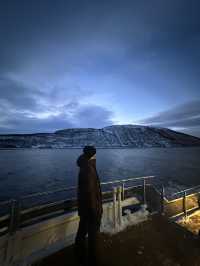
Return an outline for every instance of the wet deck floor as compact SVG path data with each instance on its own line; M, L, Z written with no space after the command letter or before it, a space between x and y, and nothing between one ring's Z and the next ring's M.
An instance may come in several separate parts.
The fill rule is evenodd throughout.
M200 266L200 240L193 237L191 233L183 230L173 223L169 223L165 218L159 216L155 216L148 221L128 228L124 231L112 236L102 234L100 235L99 258L99 266L179 266ZM71 246L45 259L34 265L43 266L53 266L60 265L77 266L76 260L74 256L73 246Z
M197 211L193 213L193 214L189 216L185 219L183 218L178 220L177 223L184 227L185 228L193 233L193 234L200 235L200 210Z

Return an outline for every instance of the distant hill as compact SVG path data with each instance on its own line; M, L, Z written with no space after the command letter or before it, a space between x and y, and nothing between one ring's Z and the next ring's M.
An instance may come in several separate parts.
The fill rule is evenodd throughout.
M133 125L113 125L99 129L89 128L72 128L59 130L54 133L19 134L0 135L0 148L66 148L81 147L92 144L98 147L105 148L120 147L137 148L160 147L177 147L196 146L200 146L200 138L178 132L165 128L160 128L147 126Z

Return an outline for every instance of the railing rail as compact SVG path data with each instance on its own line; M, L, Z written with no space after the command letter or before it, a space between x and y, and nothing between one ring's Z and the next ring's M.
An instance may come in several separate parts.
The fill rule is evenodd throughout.
M12 199L4 201L2 201L0 203L0 207L4 205L8 205L12 203Z
M72 197L68 198L62 196L62 200L58 200L45 202L39 201L39 204L37 201L40 197L62 192L74 191L78 188L76 186L72 186L67 188L61 188L54 190L42 192L35 193L21 197L17 200L15 199L7 200L9 201L0 202L0 206L8 205L9 207L7 214L8 216L8 220L7 229L11 234L17 230L24 222L26 223L28 218L29 220L39 218L42 214L43 216L52 214L56 211L67 210L71 208L73 209L76 202L76 198ZM122 186L122 199L124 199L124 192L130 188L135 188L141 186L145 186L146 180L155 177L153 176L146 176L144 177L133 177L125 179L119 179L106 182L101 182L101 186L114 184L117 186L118 184ZM133 186L129 186L125 187L125 183L132 181L137 181L139 180L144 181L139 185ZM25 202L30 199L33 202L37 203L37 205L30 207L25 207L21 204ZM101 193L106 196L109 193L112 199L112 191L110 187ZM145 193L145 187L143 192ZM144 198L145 201L145 194ZM103 199L106 200L108 199Z
M75 186L72 186L68 187L63 187L58 189L46 191L40 192L35 193L23 196L19 198L19 201L22 201L30 199L36 197L44 196L48 196L48 195L57 193L62 192L74 191L78 188ZM124 187L125 183L132 181L144 180L148 179L155 178L155 176L145 176L143 177L135 177L124 179L117 179L110 181L105 182L101 182L101 184L102 186L114 184L121 184L123 185L122 190L125 189L123 190L127 189ZM6 205L8 204L12 204L13 200L17 200L15 199L11 199L9 200L0 202L0 206ZM105 190L104 192L106 192Z
M22 200L24 200L34 197L41 196L45 196L56 193L61 192L68 191L72 191L77 189L77 187L76 186L72 186L67 188L65 187L61 188L54 190L53 190L42 192L41 192L30 194L19 198Z
M28 221L28 219L35 219L41 215L45 216L52 215L56 212L60 211L64 211L72 209L74 210L77 199L74 197L69 197L61 195L63 199L56 199L53 201L46 201L41 201L40 197L62 192L74 191L78 188L75 186L61 188L54 190L48 191L35 193L28 195L22 197L17 200L13 199L1 202L0 203L0 208L1 208L7 205L8 212L1 215L5 218L2 220L2 224L7 218L8 224L8 229L11 233L15 231L18 227L22 225ZM159 196L160 200L161 212L164 213L165 209L166 200L164 187L163 186L160 192L153 184L146 181L148 180L152 180L156 176L146 176L142 177L133 177L125 179L118 179L110 181L105 182L101 182L101 186L112 185L112 184L116 186L110 186L105 190L101 192L105 196L103 200L106 201L110 199L112 200L113 194L112 196L113 188L119 185L121 188L121 196L123 201L125 198L125 193L126 191L129 198L128 192L140 187L140 192L143 197L142 201L145 205L148 200L146 197L147 189L148 185L152 186ZM170 196L176 196L183 199L184 209L184 213L187 214L186 197L189 192L200 189L200 185L193 187L171 194ZM21 204L25 202L30 199L36 204L31 207L25 207ZM125 185L131 181L142 181L141 183L137 182L134 184ZM194 192L199 194L200 192ZM39 199L39 202L36 201Z
M195 186L176 192L171 194L169 197L165 197L163 192L163 213L165 213L169 218L173 219L181 216L182 214L186 219L189 212L190 213L200 208L200 185L197 186ZM165 211L164 210L166 207L166 214Z
M41 196L45 196L50 194L59 193L57 192L72 191L77 189L77 187L76 186L72 186L67 188L65 187L54 190L51 190L43 192L39 192L31 194L21 197L19 198L22 200L28 199L34 197ZM118 179L110 181L105 182L101 182L101 185L105 185L121 183L125 183L131 181L142 180L146 179L155 178L155 176L147 176L143 177L135 177L124 179Z
M122 186L122 198L124 201L125 195L125 190L127 190L127 188L125 188L125 183L132 181L136 181L141 180L143 184L135 186L136 187L143 186L144 192L144 203L146 202L145 193L146 195L145 191L146 179L156 178L154 177L156 176L145 176L143 177L139 177L123 179L119 179L105 182L101 182L101 185L117 184L121 184Z
M177 195L186 193L186 194L190 191L198 189L200 189L200 185L192 187L191 187L184 190L183 190L176 192L171 195L172 197Z
M104 185L118 183L123 183L123 182L125 183L129 181L143 180L146 179L155 178L155 176L147 176L143 177L138 177L134 178L133 176L133 178L121 179L114 180L106 182L101 182L101 185Z

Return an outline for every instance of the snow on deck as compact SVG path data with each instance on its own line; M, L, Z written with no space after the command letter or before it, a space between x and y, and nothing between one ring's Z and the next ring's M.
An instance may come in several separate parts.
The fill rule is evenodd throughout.
M118 223L117 222L116 227L113 227L113 222L111 222L103 220L101 226L101 232L103 233L107 233L112 235L122 231L126 229L129 226L135 225L145 221L147 220L149 216L149 212L147 209L147 205L141 205L141 207L138 211L131 213L131 211L127 209L128 210L125 210L126 215L122 216L121 225Z

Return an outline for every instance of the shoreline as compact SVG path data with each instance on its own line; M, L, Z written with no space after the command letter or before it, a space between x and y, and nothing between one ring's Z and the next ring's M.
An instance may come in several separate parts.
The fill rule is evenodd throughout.
M156 149L168 149L190 148L200 148L200 145L193 145L189 146L182 146L164 147L153 146L151 147L134 147L122 146L100 147L96 146L95 145L96 149ZM63 148L57 147L58 148L54 147L50 148L51 147L37 148L32 148L34 147L28 148L24 147L18 148L0 148L0 150L61 150L78 149L82 149L85 147L83 146L77 147L71 146L69 147L61 147Z

